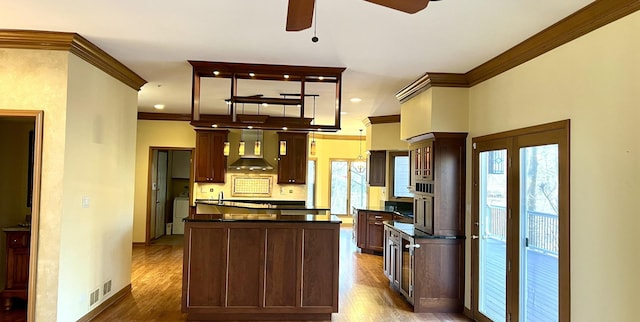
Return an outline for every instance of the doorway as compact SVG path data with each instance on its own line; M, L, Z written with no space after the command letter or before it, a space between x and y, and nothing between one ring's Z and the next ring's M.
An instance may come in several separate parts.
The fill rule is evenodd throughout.
M42 158L43 120L43 111L29 110L0 110L0 148L3 152L4 157L0 157L0 175L3 179L0 183L0 224L2 228L11 227L21 229L20 233L26 234L24 242L19 244L14 243L7 253L6 240L8 231L3 229L0 266L0 277L5 287L1 297L11 298L12 310L0 312L0 319L4 320L25 319L33 322L35 315L35 304L37 256L30 256L38 253L38 241L40 202L40 193ZM8 272L20 273L16 275ZM10 255L12 260L7 260Z
M183 230L181 230L182 218L188 215L188 205L192 203L191 192L193 185L193 178L192 157L195 149L189 148L161 147L150 147L149 160L149 177L146 237L146 245L150 244L165 236L170 236L176 234L183 234Z

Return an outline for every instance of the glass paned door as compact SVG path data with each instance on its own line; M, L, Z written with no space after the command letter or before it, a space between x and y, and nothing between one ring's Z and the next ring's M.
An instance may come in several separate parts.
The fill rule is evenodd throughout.
M366 168L366 161L351 161L350 182L350 207L356 207L360 209L365 209L367 196Z
M507 249L506 245L507 229L507 177L505 172L495 172L495 162L503 162L506 158L507 150L494 150L479 153L479 216L478 220L479 234L473 238L479 238L478 249L478 312L495 322L506 321L506 305Z
M559 321L558 308L559 299L558 278L559 231L558 208L559 169L558 156L558 144L520 148L520 240L519 247L520 269L520 321Z
M366 167L366 161L354 160L331 160L331 188L330 192L331 204L331 213L335 215L348 215L352 207L366 208L367 200Z
M349 166L348 161L331 161L331 214L348 214L348 172Z

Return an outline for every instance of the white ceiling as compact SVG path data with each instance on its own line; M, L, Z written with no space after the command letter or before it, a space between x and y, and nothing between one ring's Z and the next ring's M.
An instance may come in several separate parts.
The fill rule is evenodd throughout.
M0 28L76 32L110 54L149 82L139 91L139 112L154 112L153 104L164 103L166 113L190 113L191 89L191 67L186 60L338 67L347 67L343 77L343 129L340 133L357 134L364 117L399 114L399 105L394 96L397 91L426 72L465 73L592 2L592 0L444 0L430 3L424 11L411 15L361 0L316 0L317 43L312 42L313 28L298 32L285 32L287 0L107 0L78 1L74 0L6 0L0 11ZM363 101L356 104L348 100L357 96Z

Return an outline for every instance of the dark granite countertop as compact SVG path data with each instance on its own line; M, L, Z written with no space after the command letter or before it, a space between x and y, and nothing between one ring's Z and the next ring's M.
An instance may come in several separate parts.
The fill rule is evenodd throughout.
M404 211L394 210L390 208L379 206L370 206L366 207L352 207L358 211L363 211L382 212L391 213L406 217L413 217L413 212L408 211Z
M217 218L209 219L197 219L185 218L184 222L285 222L316 223L328 223L341 224L342 222L336 215L315 215L311 214L303 215L290 215L268 214L252 214L248 213L246 214L228 214L216 215Z
M287 204L272 204L265 200L265 202L243 202L228 200L224 200L220 202L218 200L204 199L197 199L194 203L198 204L229 207L249 209L263 209L286 210L304 210L323 211L330 210L330 208L324 207L309 207L305 205Z
M402 232L410 236L415 238L428 239L465 239L465 236L443 236L431 235L424 232L418 229L416 229L412 223L405 222L399 221L385 221L384 224L394 229Z

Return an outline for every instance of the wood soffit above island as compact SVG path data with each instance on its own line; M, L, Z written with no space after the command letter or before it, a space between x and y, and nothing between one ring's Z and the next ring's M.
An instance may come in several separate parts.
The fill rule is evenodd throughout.
M589 5L525 40L517 45L466 73L435 73L427 72L411 83L396 93L396 98L402 103L408 100L431 87L460 87L469 88L537 57L556 48L618 19L640 10L640 0L608 0L606 1L595 1Z

